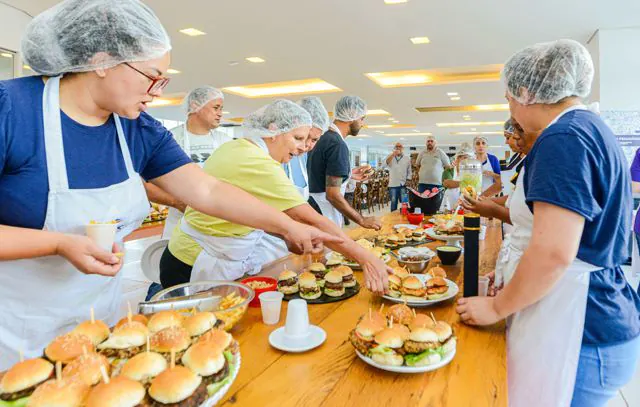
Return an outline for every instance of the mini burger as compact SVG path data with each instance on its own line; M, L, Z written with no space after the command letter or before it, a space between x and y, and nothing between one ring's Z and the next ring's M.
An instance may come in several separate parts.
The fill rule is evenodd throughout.
M440 267L439 266L435 266L428 271L428 274L434 277L446 278L446 271Z
M277 285L277 289L281 292L286 295L294 294L299 291L298 284L298 277L296 273L290 270L286 270L279 274Z
M394 323L391 327L390 329L396 331L400 336L403 340L403 341L408 339L410 334L410 331L408 327L402 324L396 323Z
M434 321L431 318L424 314L416 314L415 318L413 320L409 326L409 329L412 331L418 328L433 328L435 325Z
M357 282L356 281L354 277L353 270L349 267L344 265L333 269L338 272L342 273L343 286L346 288L351 288L355 287Z
M378 332L374 337L375 346L370 348L369 355L374 362L385 365L398 366L402 366L404 361L402 354L404 342L398 331L390 328L386 328Z
M182 359L183 365L202 377L203 383L206 386L214 385L223 381L228 377L230 370L229 360L226 357L231 357L229 353L225 358L222 346L211 342L200 342L191 346L184 355Z
M410 272L405 268L401 267L394 267L393 270L393 274L397 276L402 280L410 276Z
M108 359L102 355L94 352L90 352L79 356L67 365L62 372L63 378L70 378L77 377L88 385L91 386L99 383L102 377L101 372L101 367L103 367L108 374L110 370L110 365Z
M397 304L392 306L391 306L387 312L387 316L389 319L393 318L394 323L399 323L404 325L408 325L414 320L414 315L411 309L407 305L403 304Z
M149 332L146 326L138 322L133 321L123 325L115 329L108 339L102 343L97 348L99 353L110 359L112 363L123 359L127 359L143 351Z
M90 390L89 386L81 380L73 379L63 379L59 380L53 379L44 383L37 387L29 399L28 404L29 407L79 407L84 406L85 400Z
M66 365L74 359L83 354L83 349L90 352L94 352L94 345L90 338L84 335L70 333L56 337L47 347L44 352L47 359L54 363L59 361Z
M132 315L131 320L137 322L144 324L145 326L148 325L148 319L145 315L139 314L134 314L136 315ZM116 324L115 328L119 328L122 325L129 322L129 318L128 317L124 317Z
M316 281L315 275L309 272L303 272L299 277L299 284L300 296L301 298L310 300L319 298L322 294L322 292Z
M309 267L309 272L311 272L315 276L317 283L321 288L324 287L324 278L328 271L323 263L312 263Z
M169 328L166 328L154 334L150 338L150 347L152 351L159 353L164 356L167 361L171 361L171 352L175 351L175 360L179 360L191 343L191 339L188 332L183 327L173 327Z
M341 272L334 270L330 270L325 276L324 292L327 296L334 297L339 297L345 294L345 290L343 282L343 277Z
M427 281L426 286L426 293L427 299L432 300L441 298L445 296L448 291L448 286L446 280L440 277L433 277Z
M149 388L149 396L152 400L148 405L155 407L167 405L184 406L199 406L207 397L206 385L204 385L201 377L185 366L175 366L175 367L167 369L153 379Z
M406 245L407 241L405 236L401 234L398 234L397 237L397 244L401 246Z
M164 356L155 352L143 352L134 356L125 363L120 372L121 376L140 382L144 385L149 384L151 380L162 372L167 369L168 363Z
M104 382L97 385L90 391L85 404L86 407L135 407L141 405L146 395L146 391L142 384L136 381L123 376L117 376L109 380L109 384Z
M402 292L404 296L417 298L423 301L425 294L426 290L424 285L422 281L415 276L410 276L402 280Z
M415 241L421 241L425 239L425 233L424 229L418 228L419 229L415 229L412 233L412 239Z
M400 297L401 295L402 280L397 275L393 274L392 274L388 276L389 288L389 295L396 298Z
M191 337L196 338L202 335L211 329L220 327L224 325L224 323L216 318L215 314L211 312L197 312L192 315L188 317L184 320L183 326L187 331Z
M73 333L84 335L90 338L95 347L96 346L108 338L110 331L109 327L102 321L98 320L92 321L85 321L79 324L72 332Z
M386 247L393 248L397 247L399 245L398 241L398 237L395 235L390 235L389 237L388 235L385 245Z
M454 335L453 336L453 331L450 325L443 321L438 321L435 325L433 329L437 335L443 351L445 354L450 352L455 349L456 345L456 339Z
M370 350L375 344L374 339L375 335L384 329L384 325L366 317L361 320L355 328L350 332L349 339L354 348L364 355L368 355Z
M150 319L147 326L151 333L155 333L167 328L171 327L182 326L184 316L180 313L171 309L166 311L161 311L153 315Z
M238 342L233 339L232 335L223 330L219 329L213 329L208 332L200 337L198 342L209 342L214 344L221 345L224 351L228 351L235 356L239 351L239 346Z
M443 352L438 337L435 331L429 328L425 328L419 327L411 332L408 340L404 344L404 349L406 353L404 357L407 366L425 366L437 363L443 358Z
M40 358L26 360L16 364L4 374L0 383L0 400L9 403L16 402L15 405L26 405L27 398L32 395L38 385L49 379L53 374L54 366L47 360ZM26 403L21 404L22 400Z

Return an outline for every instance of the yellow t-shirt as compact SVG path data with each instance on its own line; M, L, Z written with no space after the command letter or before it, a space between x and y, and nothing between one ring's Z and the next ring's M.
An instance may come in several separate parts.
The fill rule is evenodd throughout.
M204 171L220 180L239 187L268 205L280 211L284 211L303 204L306 202L286 175L281 164L276 161L266 152L246 139L239 139L222 144L205 162ZM204 234L223 237L244 236L252 232L252 228L228 222L228 221L201 213L189 207L185 212L185 220L194 228ZM180 230L179 224L173 232L169 245L170 252L181 261L192 266L202 249L193 239ZM217 197L222 200L226 197Z

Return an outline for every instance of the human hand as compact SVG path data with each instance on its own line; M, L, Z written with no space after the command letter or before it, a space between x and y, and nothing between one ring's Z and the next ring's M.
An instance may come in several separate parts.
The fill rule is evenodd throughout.
M119 257L113 254L119 252L118 246L114 244L110 253L97 246L91 239L85 236L66 234L61 234L56 249L56 254L61 256L68 260L76 269L82 273L89 275L93 274L113 277L121 270L122 263Z

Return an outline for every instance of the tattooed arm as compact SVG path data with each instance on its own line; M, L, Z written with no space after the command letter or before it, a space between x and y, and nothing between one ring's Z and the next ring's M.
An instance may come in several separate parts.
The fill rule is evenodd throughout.
M336 176L332 176L326 175L326 192L327 200L339 211L346 217L361 226L365 228L379 230L381 226L380 222L374 217L364 217L351 207L340 191L341 185L343 181L342 177Z

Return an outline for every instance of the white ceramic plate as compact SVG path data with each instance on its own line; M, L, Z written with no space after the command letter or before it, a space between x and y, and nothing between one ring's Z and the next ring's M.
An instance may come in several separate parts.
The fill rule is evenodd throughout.
M406 304L413 307L425 307L445 301L449 300L457 295L459 291L459 288L456 283L450 280L445 279L448 285L449 289L444 297L432 300L425 300L407 299ZM389 295L383 295L383 298L396 303L405 303L403 296L397 298ZM432 277L428 274L412 274L424 283L425 282Z
M401 228L407 228L413 230L417 229L418 227L417 225L407 224L396 224L395 226L394 224L394 229L397 230Z
M382 365L377 363L370 358L362 354L356 350L355 351L359 358L369 365L379 369L391 372L398 373L422 373L431 371L436 370L445 366L451 362L456 354L456 350L455 349L450 352L439 362L431 365L415 367L403 366L396 366Z
M442 241L451 242L459 241L464 240L464 235L445 235L437 234L434 229L435 228L428 228L430 229L426 229L425 234L429 237L433 239Z
M309 326L310 331L307 337L300 339L287 337L285 334L285 327L281 327L273 331L269 336L269 342L273 347L282 351L296 353L306 352L319 346L326 340L326 333L322 328L312 325Z
M216 405L224 396L228 391L232 385L236 378L241 367L241 357L239 352L235 355L236 359L236 368L231 380L213 395L204 401L199 407L212 407Z
M159 264L162 255L169 242L169 239L162 239L155 242L148 247L147 248L142 255L140 265L145 276L150 280L159 284L160 282L160 275Z

